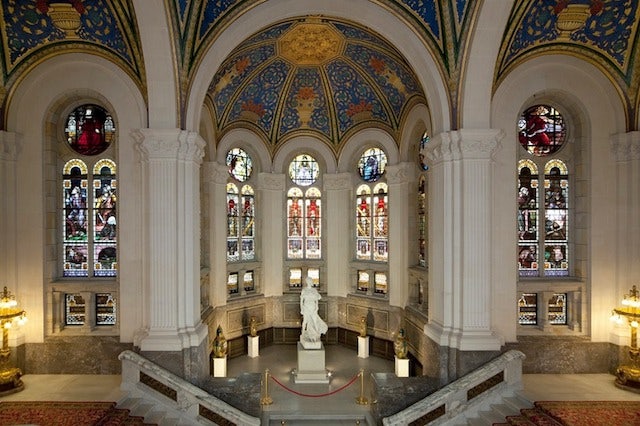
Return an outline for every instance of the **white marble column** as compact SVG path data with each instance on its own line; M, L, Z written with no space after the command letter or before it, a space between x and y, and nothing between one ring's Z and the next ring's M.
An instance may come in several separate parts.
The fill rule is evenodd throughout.
M431 171L429 207L431 220L429 224L430 248L429 316L431 321L425 328L425 333L439 345L456 348L463 351L482 350L500 350L501 340L492 330L492 311L499 308L492 306L491 245L492 194L491 187L492 156L504 135L502 131L491 129L465 130L441 133L433 138L427 149L427 154L433 166Z
M200 347L207 336L207 327L200 321L199 279L200 197L199 168L203 156L204 140L195 133L176 129L138 129L135 134L142 155L144 187L141 192L144 199L145 252L144 299L146 333L140 342L140 350L145 351L182 351L188 348Z
M407 226L409 219L409 209L416 207L416 200L409 200L410 184L414 179L413 172L416 166L412 163L401 163L396 165L387 165L385 172L389 189L389 299L389 305L403 307L407 304L409 295L408 271L409 265L409 226Z
M323 175L324 204L323 215L325 245L324 243L327 276L326 280L327 294L333 296L346 297L352 287L350 269L350 261L353 257L351 243L354 238L351 234L350 227L350 222L354 220L355 202L351 194L352 184L352 175L348 173L337 173Z
M258 187L256 204L258 211L258 228L260 235L261 253L263 277L262 282L265 296L279 296L283 294L284 283L283 266L284 256L283 235L285 235L284 227L285 203L285 174L260 173L258 177Z
M616 216L610 218L616 222L615 250L611 255L610 261L614 263L615 270L611 280L615 290L611 291L611 286L601 282L592 286L592 316L599 310L605 314L615 307L620 306L620 302L634 284L640 287L640 263L637 258L640 250L640 132L636 131L611 136L611 150L616 170L616 182L612 185L616 192ZM629 344L629 330L628 325L614 327L611 336L611 341L619 345ZM612 327L610 322L607 326Z
M226 241L227 237L226 184L229 178L228 167L214 162L205 162L202 168L203 184L208 186L209 192L208 206L209 216L209 249L210 281L209 286L210 304L213 308L226 304L227 298L227 272Z

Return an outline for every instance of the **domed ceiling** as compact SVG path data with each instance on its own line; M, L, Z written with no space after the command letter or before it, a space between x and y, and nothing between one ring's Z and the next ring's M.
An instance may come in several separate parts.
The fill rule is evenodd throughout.
M396 49L372 31L349 22L309 17L282 22L258 33L242 43L223 63L211 83L209 93L215 111L217 127L221 133L238 126L251 126L274 146L296 133L302 132L315 134L336 147L352 132L365 125L383 128L395 135L401 125L404 116L413 105L425 101L425 97L412 70Z

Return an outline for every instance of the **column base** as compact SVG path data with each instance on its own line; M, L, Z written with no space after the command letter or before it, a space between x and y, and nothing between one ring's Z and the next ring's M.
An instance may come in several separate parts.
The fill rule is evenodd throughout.
M365 358L365 359L369 357L369 336L358 336L358 357L361 358Z
M248 355L250 358L254 358L259 356L259 336L249 336L247 337L248 349Z

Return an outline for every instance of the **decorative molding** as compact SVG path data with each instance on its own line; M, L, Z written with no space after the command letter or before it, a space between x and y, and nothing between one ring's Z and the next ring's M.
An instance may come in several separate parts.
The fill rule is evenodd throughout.
M388 165L385 170L385 175L389 184L400 184L407 183L412 177L412 172L415 168L414 163L401 163L394 165Z
M258 188L262 190L267 190L284 191L285 187L285 174L263 173L258 173Z
M135 130L132 133L133 138L138 141L138 147L140 151L146 159L177 159L198 162L202 161L204 154L204 149L206 142L197 133L186 131L179 129L154 129L144 128Z
M500 129L463 129L459 130L441 133L435 136L427 146L425 154L430 161L434 163L463 159L490 159L499 147L502 140L505 136L505 132Z
M14 161L16 160L21 147L20 140L19 136L15 133L12 132L0 131L0 160L7 161Z
M640 159L640 131L635 131L621 134L612 135L610 141L611 152L614 160L617 162L631 161Z
M226 184L228 180L229 176L228 168L224 165L214 162L203 162L201 169L201 174L203 182L217 184Z
M328 191L335 190L344 190L351 189L352 185L352 175L349 173L337 173L333 174L323 174L323 188Z

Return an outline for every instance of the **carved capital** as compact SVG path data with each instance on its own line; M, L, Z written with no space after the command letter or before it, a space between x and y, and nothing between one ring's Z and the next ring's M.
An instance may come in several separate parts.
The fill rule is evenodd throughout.
M638 131L612 135L610 141L611 152L613 157L616 162L622 162L636 160L640 160L640 132Z
M259 173L258 178L258 185L259 189L264 190L269 190L284 191L285 187L285 174L263 173Z
M328 173L323 175L323 182L324 190L346 190L351 188L351 173L344 173L328 174Z
M415 169L415 165L412 163L402 163L394 165L388 165L385 170L386 179L389 184L400 184L408 182L412 177L412 173Z
M434 163L462 159L490 159L499 147L501 142L505 135L504 131L497 129L463 129L454 131L441 133L433 138L427 146L426 152L427 158Z
M201 169L201 174L203 182L218 184L226 184L229 177L228 168L224 165L219 164L215 162L203 162Z
M205 142L198 134L178 129L153 129L145 128L135 130L132 135L138 142L138 148L145 159L178 159L182 160L199 162L203 159Z

